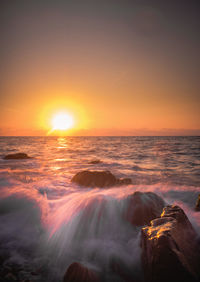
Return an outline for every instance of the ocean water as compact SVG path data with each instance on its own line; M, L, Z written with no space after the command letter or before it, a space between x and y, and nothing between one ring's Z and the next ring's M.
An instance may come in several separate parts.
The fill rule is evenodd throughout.
M73 262L80 262L104 276L103 281L125 281L112 269L113 262L120 263L127 272L138 281L142 281L143 277L140 258L141 254L140 243L140 227L135 227L121 217L127 196L137 191L151 191L156 193L164 199L168 204L177 204L183 208L197 232L200 236L200 213L194 211L195 203L200 192L200 137L0 137L0 259L2 256L4 265L17 264L20 270L19 277L33 281L61 281L68 266ZM125 186L101 189L97 188L83 188L71 182L71 178L78 172L86 169L95 170L109 170L118 177L131 177L133 184ZM3 160L4 155L17 152L24 152L33 158L25 160ZM91 160L101 160L100 164L90 164Z

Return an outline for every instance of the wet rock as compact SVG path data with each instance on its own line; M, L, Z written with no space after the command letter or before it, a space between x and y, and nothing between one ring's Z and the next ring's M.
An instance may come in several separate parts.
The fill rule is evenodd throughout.
M78 184L82 186L91 187L110 187L116 185L123 185L128 183L129 185L131 181L132 180L127 178L125 179L118 179L109 171L91 171L87 170L89 171L83 171L79 172L73 177L71 181Z
M95 186L98 187L112 186L116 184L117 182L117 180L115 176L108 171L82 171L78 173L72 178L72 182L74 182L82 186L93 187Z
M5 281L17 281L17 280L16 276L11 273L9 273L4 277L5 279Z
M146 225L150 223L150 221L160 216L165 205L165 203L163 199L156 194L152 192L148 192L144 193L138 191L128 197L127 199L128 203L127 205L128 209L126 210L125 215L126 219L134 225L139 226Z
M131 268L124 263L122 259L117 258L113 258L110 262L110 266L113 273L117 275L117 277L119 277L121 278L120 281L127 282L142 282L142 281L139 276L131 266ZM108 281L116 281L112 279Z
M5 160L16 159L29 159L30 158L27 154L23 153L17 153L15 154L9 154L4 157Z
M8 261L1 264L0 265L0 281L4 281L2 282L9 281L30 282L34 280L35 281L44 281L42 280L41 280L41 276L39 272L38 271L36 275L36 271L32 270L30 266L26 265L27 266L23 265L23 266L14 262Z
M68 267L68 268L64 276L63 282L99 282L99 280L97 274L92 270L91 270L84 266L79 263L75 262Z
M93 160L88 163L90 164L98 164L103 163L99 160Z
M195 209L196 211L200 211L200 194L199 194L196 204Z
M182 209L177 206L166 206L163 211L160 218L151 221L151 225L142 229L141 236L142 259L146 281L151 282L167 282L171 281L182 282L197 282L200 278L200 252L199 244L197 240L197 235L190 222Z

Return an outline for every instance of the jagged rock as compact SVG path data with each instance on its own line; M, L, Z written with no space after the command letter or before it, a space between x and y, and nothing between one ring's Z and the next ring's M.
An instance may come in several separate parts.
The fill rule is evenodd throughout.
M160 216L165 205L165 203L163 199L156 194L152 192L146 192L144 193L137 191L131 195L127 198L128 203L127 206L128 207L125 213L125 215L126 219L134 225L139 226L146 225L150 223L150 221Z
M4 157L5 160L16 159L29 159L30 158L27 154L23 153L17 153L15 154L9 154Z
M196 204L195 209L196 211L200 211L200 194L199 194Z
M120 185L129 184L131 183L131 179L126 178L124 179L119 179L114 176L110 171L91 171L87 170L89 171L83 171L79 172L73 177L71 181L78 184L82 186L91 187L110 187L116 185Z
M197 240L197 235L190 222L182 209L177 206L166 206L163 211L160 218L151 221L151 225L142 229L141 234L142 259L146 281L151 282L167 282L171 281L182 282L197 282L200 278L200 253L199 244Z
M64 276L63 282L99 282L99 280L97 274L92 270L91 270L84 266L79 263L75 262L68 267L68 268Z

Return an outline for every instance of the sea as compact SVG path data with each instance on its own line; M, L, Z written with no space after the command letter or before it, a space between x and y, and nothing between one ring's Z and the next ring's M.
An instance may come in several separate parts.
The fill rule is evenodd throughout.
M120 263L128 272L133 274L137 281L142 281L143 277L141 262L141 256L140 237L141 227L134 226L124 220L121 215L127 196L132 194L136 191L144 192L151 191L163 198L167 204L179 205L185 212L200 237L200 212L195 212L195 206L200 190L200 137L54 137L0 137L0 280L6 267L11 269L15 268L15 274L19 281L61 282L69 265L74 262L79 262L103 275L103 281L125 281L112 269L113 261ZM127 177L132 179L133 184L106 188L91 188L81 187L71 181L72 177L78 172L83 170L108 170L118 178ZM4 155L23 152L29 155L31 159L17 160L3 160ZM101 162L92 163L97 160Z

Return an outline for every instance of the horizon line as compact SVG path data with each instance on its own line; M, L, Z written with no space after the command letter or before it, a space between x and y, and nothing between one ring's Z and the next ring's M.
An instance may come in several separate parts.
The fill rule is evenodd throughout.
M59 137L200 137L200 135L65 135L61 136L57 135L24 135L0 135L0 137L45 137L49 138L54 137L58 138Z

